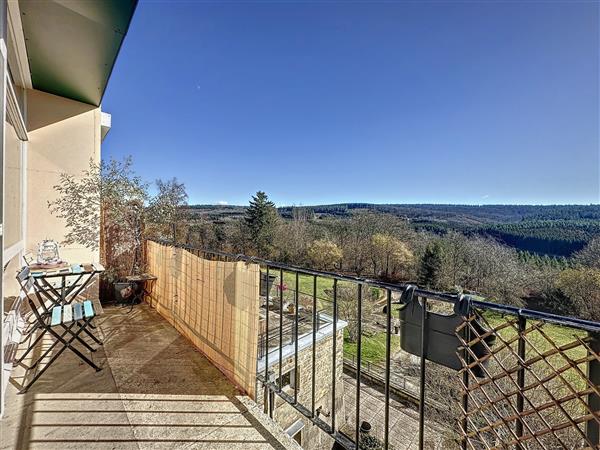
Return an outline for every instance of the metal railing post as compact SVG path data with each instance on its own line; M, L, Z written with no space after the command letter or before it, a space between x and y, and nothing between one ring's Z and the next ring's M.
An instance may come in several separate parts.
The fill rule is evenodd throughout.
M387 290L386 315L386 345L385 368L385 388L384 399L385 403L384 408L384 450L388 450L389 446L389 411L390 389L390 378L391 356L391 307L392 293L390 289Z
M419 413L419 449L422 450L424 447L424 430L425 408L425 382L427 339L427 297L420 297L423 299L422 306L421 329L421 349L420 372L420 390Z
M516 407L518 415L515 427L515 433L518 438L523 437L523 421L522 414L524 410L524 404L525 398L524 394L525 382L525 352L526 354L524 334L526 327L526 319L520 315L518 317L518 345L517 352L519 359L518 363L519 367L517 374L517 383L519 391L517 395L517 403ZM515 446L516 449L522 449L523 447L518 441Z
M313 307L312 316L313 327L312 332L312 375L311 410L311 414L314 419L315 415L316 389L316 341L318 324L317 321L317 279L316 274L313 278L313 296L312 309Z
M358 449L360 444L360 395L361 373L362 327L362 290L363 286L360 282L358 285L357 312L357 349L356 356L357 354L356 371L356 399L355 422L355 439L356 449Z
M600 386L600 362L597 357L600 353L600 333L590 333L590 346L591 352L595 353L588 363L587 374L589 381L596 386ZM600 417L591 417L586 423L586 435L589 442L598 446L600 443L600 427L598 422ZM594 391L588 395L588 402L590 410L596 413L596 415L600 414L600 397Z
M469 405L469 395L468 391L469 387L469 373L467 367L465 368L462 377L463 379L464 389L461 400L463 412L462 424L462 428L465 435L463 440L461 442L461 449L466 450L468 447L467 437L468 431L468 421L467 417ZM468 345L471 339L471 329L468 323L471 312L469 307L469 309L464 317L467 324L465 328L465 347L463 351L463 356L466 367L470 364L470 355L468 349Z
M333 280L333 331L332 354L332 383L331 390L332 388L331 406L331 433L335 433L336 409L336 387L337 381L336 370L337 348L337 323L338 319L337 302L337 280Z
M269 367L268 363L269 347L268 349L269 343L269 267L267 264L266 269L265 294L265 323L266 327L265 334L265 360L264 377L265 389L264 394L265 398L264 407L264 413L267 414L267 412L272 420L273 415L272 407L271 409L270 405L270 392L267 385L269 381Z
M295 372L294 393L294 403L297 404L298 400L298 386L299 382L298 365L298 355L299 321L299 273L295 271L295 294L294 335L294 368Z
M282 389L282 367L283 363L282 359L283 355L282 353L283 349L283 271L284 270L280 269L280 289L279 302L280 306L279 317L279 356L278 379L278 388L280 392Z

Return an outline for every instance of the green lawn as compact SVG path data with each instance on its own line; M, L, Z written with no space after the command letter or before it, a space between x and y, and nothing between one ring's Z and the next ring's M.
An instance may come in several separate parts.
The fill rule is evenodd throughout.
M320 311L325 311L331 314L333 298L332 296L333 284L333 279L322 277L317 277L317 287L316 291L317 297L317 306ZM312 298L314 290L314 276L301 274L298 276L299 286L299 290L300 296L306 299ZM296 274L292 272L283 271L284 289L284 298L287 302L293 300L296 287ZM353 282L339 281L337 287L350 287L357 290L357 284ZM272 297L278 295L280 291L275 286L271 292ZM279 277L280 273L279 270L270 270L269 274ZM379 289L370 287L373 291L372 295L379 296ZM274 284L279 285L278 279Z
M381 364L385 363L386 341L386 333L383 331L370 336L363 336L361 343L361 357L363 362L379 363ZM346 332L345 331L344 346L344 357L351 359L357 355L357 344L348 341ZM391 352L392 354L398 351L400 347L400 340L398 335L391 335Z
M370 336L364 335L362 339L362 357L364 362L379 363L385 363L385 332L381 331ZM551 340L558 347L568 344L578 338L583 338L588 334L583 331L552 324L545 324L541 329ZM535 357L539 353L543 353L553 350L553 344L547 340L541 332L535 330L527 333L526 354L527 359ZM319 310L331 314L333 279L317 277L317 305ZM312 301L314 276L306 275L299 275L299 290L301 298L304 303ZM540 362L535 363L537 373L548 374L551 369L543 364L550 363L555 370L561 368L567 364L567 360L560 355L553 355ZM283 271L284 286L284 299L288 301L293 300L296 288L295 273ZM583 388L585 383L579 374L573 369L569 369L561 374L570 384L579 389ZM483 314L489 325L495 328L500 326L511 318L505 318L496 313L487 311ZM586 356L586 350L582 345L564 352L569 359L577 360ZM516 330L512 327L507 327L498 331L499 337L506 342L510 341L516 337ZM351 343L345 337L344 344L344 355L349 358L356 357L356 343ZM400 341L399 336L393 335L392 340L392 353L399 351ZM339 281L337 286L350 286L356 289L356 283ZM399 305L393 305L392 310L393 317L398 317L398 311ZM279 290L275 286L270 294L274 296L278 295ZM495 345L496 349L504 345L498 338ZM527 327L539 322L527 320ZM279 270L271 270L270 274L278 276ZM509 351L503 351L501 356L507 357ZM377 297L379 293L376 288L373 292ZM517 343L513 342L512 347L516 350ZM586 368L581 364L582 370Z
M585 331L549 323L544 324L536 320L527 320L526 324L525 345L525 359L529 360L544 355L543 360L536 362L529 366L530 372L526 375L528 384L535 381L534 372L540 379L549 375L556 370L563 369L569 365L568 358L572 361L580 360L586 357L587 352L584 346L579 345L564 351L565 356L555 353L547 356L544 354L552 352L559 348L575 341L586 338L587 332ZM553 383L561 386L562 395L568 395L570 391L564 383L565 381L578 391L585 389L587 383L585 379L586 368L584 364L578 364L579 368L584 375L580 374L576 369L572 368L565 370L557 377L553 379ZM511 343L512 350L516 352L518 346L516 324L505 328L498 330L494 349L499 349L506 346L506 343ZM486 311L482 314L488 325L496 329L509 321L517 320L512 316L503 317L498 313ZM507 368L511 367L517 362L508 349L498 353L498 357Z

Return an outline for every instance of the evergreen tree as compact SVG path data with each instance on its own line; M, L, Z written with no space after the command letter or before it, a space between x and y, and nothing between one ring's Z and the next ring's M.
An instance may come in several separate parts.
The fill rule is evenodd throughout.
M429 288L438 288L440 283L442 264L443 260L442 255L442 248L438 242L434 242L426 247L425 251L422 258L419 273L419 285Z
M259 257L269 257L272 250L278 219L278 213L273 202L269 200L267 194L259 190L254 197L253 196L245 215L244 219L248 234L249 242Z

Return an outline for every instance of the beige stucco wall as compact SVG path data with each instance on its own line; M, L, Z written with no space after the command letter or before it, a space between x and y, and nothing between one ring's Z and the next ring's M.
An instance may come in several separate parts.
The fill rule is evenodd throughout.
M80 176L88 167L91 158L97 163L100 159L101 137L101 113L100 108L67 99L35 90L27 90L27 126L29 138L26 175L27 197L27 219L25 248L35 254L39 242L47 238L61 242L64 238L66 230L64 221L53 216L48 209L48 202L57 197L53 186L58 183L60 174L64 172ZM99 262L99 253L77 245L61 246L61 257L70 262Z

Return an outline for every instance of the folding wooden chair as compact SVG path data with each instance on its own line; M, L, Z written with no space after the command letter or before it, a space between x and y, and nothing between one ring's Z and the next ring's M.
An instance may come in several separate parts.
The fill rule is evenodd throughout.
M64 313L64 317L69 318L74 316L74 310L80 311L82 303L74 303L63 305L47 306L43 299L38 296L39 306L36 307L34 302L29 298L29 304L35 318L35 320L32 331L42 328L41 329L33 342L23 354L18 358L17 363L21 363L48 331L48 328L43 325L56 316L55 310L63 308ZM82 331L86 333L91 339L99 345L103 344L94 334L84 327ZM66 330L67 324L73 320L62 320L64 321L56 325ZM78 336L77 340L91 351L96 351ZM89 303L93 312L93 306L91 306L91 301L87 300L84 304ZM89 326L95 328L90 322Z
M82 303L74 303L52 307L49 315L39 311L34 301L29 297L29 304L39 326L42 330L34 342L27 350L26 354L37 344L46 333L52 335L55 340L49 348L31 365L30 369L37 367L40 362L49 355L57 345L62 344L61 348L53 354L50 359L21 390L20 394L26 392L64 351L68 348L81 359L97 371L102 370L73 345L76 340L93 353L97 350L92 347L79 336L83 332L87 333L97 344L103 344L87 328L96 315L92 302L88 299Z

